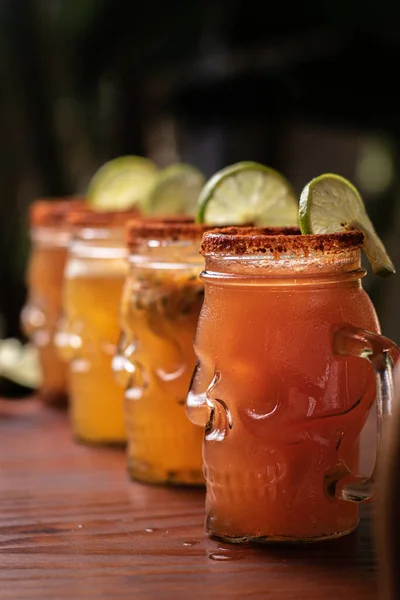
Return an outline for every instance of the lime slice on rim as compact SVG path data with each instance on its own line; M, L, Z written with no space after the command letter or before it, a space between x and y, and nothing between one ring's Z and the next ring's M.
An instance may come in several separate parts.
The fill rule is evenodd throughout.
M103 165L94 175L89 184L87 192L87 202L93 208L99 210L126 210L136 206L140 209L145 210L149 193L157 177L158 168L151 160L138 156L122 156L111 160Z
M162 214L176 214L195 215L197 206L197 202L199 194L205 182L205 177L199 170L190 164L182 163L177 163L168 166L161 170L150 193L147 208L148 212L153 215Z
M211 177L201 191L198 202L197 221L201 223L208 223L218 225L251 223L257 226L298 226L298 199L289 182L279 173L271 168L252 161L243 161L224 168Z
M305 186L301 194L299 209L299 217L301 230L303 234L333 233L351 229L360 229L364 235L363 249L372 267L374 273L383 277L395 273L394 266L366 211L364 203L359 192L347 179L335 174L324 174L315 178Z

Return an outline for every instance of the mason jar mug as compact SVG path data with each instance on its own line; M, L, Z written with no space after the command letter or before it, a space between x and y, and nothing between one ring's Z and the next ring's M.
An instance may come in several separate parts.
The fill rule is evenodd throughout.
M188 421L185 414L185 400L195 362L193 343L198 317L203 301L204 288L199 276L204 261L199 253L201 237L206 227L189 223L135 221L127 225L127 242L129 250L129 271L124 288L121 307L121 338L113 364L116 374L125 386L125 409L128 444L128 470L132 479L156 483L187 484L204 484L201 450L203 433Z
M38 349L42 381L38 394L41 399L51 405L66 406L68 393L67 368L57 353L54 343L54 336L61 313L62 295L62 285L67 254L67 247L70 239L71 231L66 219L70 212L84 207L84 201L76 198L39 200L35 201L30 207L30 226L31 248L26 276L28 295L26 303L21 313L21 319L23 330Z
M71 215L70 222L73 229L73 236L69 248L63 288L63 315L56 338L60 353L68 363L70 394L70 421L75 438L80 441L98 444L124 444L126 440L123 409L123 392L113 377L111 363L119 333L119 313L120 299L127 270L126 250L124 242L124 223L137 212L100 212L88 211L84 214Z
M363 236L358 230L328 235L301 235L296 230L228 229L205 233L202 246L206 267L201 277L205 287L205 298L198 324L195 347L198 362L187 399L187 415L204 430L203 456L206 485L206 528L210 535L235 542L256 541L306 542L341 536L353 531L358 523L358 504L374 495L373 478L362 478L359 473L359 437L375 399L379 420L390 415L392 399L391 372L399 353L397 346L382 335L374 308L361 283L365 272L360 265L360 253Z

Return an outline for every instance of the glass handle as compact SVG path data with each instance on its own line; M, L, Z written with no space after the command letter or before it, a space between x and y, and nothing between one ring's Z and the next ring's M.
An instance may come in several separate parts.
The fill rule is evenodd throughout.
M400 354L400 348L393 342L384 336L361 329L351 325L346 325L335 331L333 338L333 350L334 354L345 357L354 356L366 359L370 362L375 372L376 382L376 401L378 425L377 430L377 455L380 450L380 442L385 430L388 417L392 415L393 399L393 367ZM333 493L336 497L347 501L359 503L371 500L375 494L374 486L376 475L377 457L371 477L361 477L350 475L341 478L335 482Z

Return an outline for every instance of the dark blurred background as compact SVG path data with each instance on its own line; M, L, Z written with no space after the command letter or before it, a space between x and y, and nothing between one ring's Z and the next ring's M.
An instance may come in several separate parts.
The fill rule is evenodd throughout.
M29 248L26 223L27 206L35 198L85 192L89 179L102 163L120 154L148 155L161 166L180 160L192 163L208 174L239 160L257 160L273 166L291 180L298 193L311 178L324 172L337 172L352 180L361 191L372 219L400 271L400 180L399 176L400 94L397 81L400 59L400 4L386 0L370 2L361 0L309 3L257 3L245 0L0 0L0 310L3 336L21 336L19 315L25 296L24 274ZM369 275L365 283L378 311L384 333L400 343L400 274L385 281Z

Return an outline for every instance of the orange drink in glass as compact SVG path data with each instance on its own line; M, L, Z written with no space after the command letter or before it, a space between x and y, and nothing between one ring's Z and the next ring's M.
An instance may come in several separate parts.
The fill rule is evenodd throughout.
M199 251L201 236L208 227L176 221L172 218L163 222L149 221L134 221L127 226L127 243L129 250L129 271L124 288L121 306L121 339L113 363L114 369L125 385L125 411L128 446L128 470L132 479L156 483L189 484L204 484L201 452L203 432L187 420L185 413L185 399L196 360L193 348L193 341L204 293L203 284L199 277L203 264Z
M301 235L294 229L272 231L258 228L229 228L204 234L201 252L205 258L205 269L201 276L205 286L205 299L200 315L195 344L198 363L187 399L187 412L190 419L204 428L203 460L207 488L206 503L206 528L210 535L234 542L257 541L306 542L341 536L353 531L358 523L358 503L371 497L371 481L358 477L359 437L376 396L379 416L390 413L391 393L390 376L392 363L398 358L398 346L381 335L375 310L360 281L366 272L360 266L361 231L352 231L327 235Z
M26 277L28 292L28 298L21 314L22 328L38 349L40 363L42 374L42 383L37 395L46 403L57 406L65 406L67 402L67 368L60 358L54 345L54 336L61 313L62 295L62 285L67 254L67 248L71 232L67 219L69 212L78 210L84 206L84 200L73 197L61 199L47 199L34 201L30 209L30 223L31 249Z
M125 444L125 433L123 407L123 392L113 377L111 363L119 333L119 309L121 293L127 270L126 251L124 240L124 226L127 220L137 215L137 211L115 212L97 212L88 210L84 213L71 214L69 221L74 233L69 248L63 290L63 317L56 338L60 353L68 362L70 394L70 419L75 438L80 441L101 444Z

